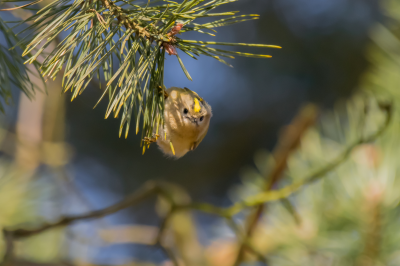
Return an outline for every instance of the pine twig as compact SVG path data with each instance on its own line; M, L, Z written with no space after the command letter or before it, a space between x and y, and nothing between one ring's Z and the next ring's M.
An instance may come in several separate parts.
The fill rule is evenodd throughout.
M0 9L0 11L11 11L26 7L36 4L40 3L40 2L44 0L38 0L33 2L32 2L24 5L11 8Z
M267 184L265 190L270 191L277 183L281 178L283 173L286 168L288 158L297 148L303 135L310 126L314 124L317 113L317 108L313 105L308 105L301 110L297 116L289 126L287 130L280 139L277 147L275 150L274 155L276 162L274 169L271 172L266 178ZM254 213L249 216L248 221L248 226L246 232L245 241L248 241L251 237L265 208L263 204L260 204ZM246 246L243 241L241 245L234 265L238 266L242 260L245 252Z

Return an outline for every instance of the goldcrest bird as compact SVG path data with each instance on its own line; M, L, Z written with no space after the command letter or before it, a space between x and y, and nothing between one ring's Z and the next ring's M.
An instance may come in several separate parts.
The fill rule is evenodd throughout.
M197 93L187 88L172 87L166 90L167 96L165 100L164 115L165 126L160 128L160 136L157 140L157 144L164 154L172 157L179 158L183 156L189 151L196 149L207 133L212 115L211 106L200 97Z

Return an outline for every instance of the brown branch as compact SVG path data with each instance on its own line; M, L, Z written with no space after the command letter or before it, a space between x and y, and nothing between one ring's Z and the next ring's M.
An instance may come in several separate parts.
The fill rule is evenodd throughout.
M3 236L5 244L5 251L3 257L3 259L0 265L3 266L13 265L14 255L14 247L13 236L3 229Z
M266 191L270 191L276 183L280 180L287 165L287 161L289 157L297 148L303 135L310 126L314 124L316 118L317 112L316 106L310 104L301 109L299 113L281 136L279 140L278 145L275 149L274 156L276 163L273 169L266 177L267 184L265 190ZM256 209L256 210L253 214L249 215L245 239L241 245L234 265L238 266L243 259L246 247L245 242L250 239L257 225L259 220L263 213L265 208L263 204L260 204Z
M163 244L161 242L163 238L169 221L174 211L174 207L171 207L171 209L167 215L163 218L161 224L160 224L158 233L155 240L155 245L159 245Z
M33 15L33 12L23 9L15 9L11 11L11 12L15 17L20 18L24 20L26 20ZM25 23L29 24L33 24L32 23L31 21L25 21ZM12 5L6 4L5 5L6 7L10 7Z
M163 195L165 199L169 201L171 205L171 210L161 223L160 229L155 241L154 245L159 247L168 257L174 264L175 266L179 266L176 257L170 249L161 243L161 240L165 231L168 221L175 210L175 205L163 186L154 182L148 182L141 188L121 201L106 208L79 215L65 216L56 222L42 225L33 229L17 229L13 230L7 229L3 229L3 234L6 244L6 250L1 266L7 266L7 263L11 261L13 257L14 244L14 240L17 240L39 234L50 229L69 225L81 220L85 220L103 217L112 214L128 207L139 203L151 196L159 194Z
M172 262L174 266L179 266L178 260L177 259L173 251L168 247L162 243L162 240L166 231L167 227L168 224L175 210L175 205L171 200L170 204L171 203L170 209L166 216L163 218L159 227L159 230L155 240L154 246L158 246Z
M38 0L36 1L35 1L31 3L26 4L21 6L14 7L12 8L0 9L0 11L10 11L15 10L26 7L36 4L44 0Z
M143 27L139 26L139 24L134 22L134 21L129 19L126 14L130 13L126 10L117 5L113 2L108 0L101 0L101 2L104 8L108 9L113 15L115 15L119 23L125 26L126 29L130 29L134 31L138 36L150 38L151 34Z
M258 251L255 248L250 241L249 242L247 238L246 240L246 235L243 233L241 229L236 223L231 216L226 218L228 224L232 229L235 233L236 237L237 237L239 242L241 243L255 255L256 255L258 260L263 263L263 265L267 266L267 261L265 257Z
M168 35L163 37L162 32L153 28L153 32L147 30L152 23L149 24L144 27L141 26L132 19L129 19L128 14L129 16L129 11L117 5L112 1L108 0L101 0L103 7L109 10L109 13L113 14L117 19L119 24L124 25L127 30L132 30L138 37L147 38L152 44L154 40L158 43L159 48L164 44L168 45L173 48L172 44L176 43L176 38L173 36L176 34L182 29L183 25L182 23L178 23L171 31ZM104 25L105 22L101 15L97 14L99 20L103 19Z
M58 227L66 226L78 221L82 220L86 220L103 217L112 214L135 204L137 204L148 198L150 196L158 193L162 193L160 186L153 182L148 182L145 186L116 204L110 206L106 208L82 214L78 215L65 216L56 222L52 223L45 224L33 229L18 229L14 230L4 229L4 232L10 236L15 240L27 237L38 234L45 231Z
M169 257L172 262L174 266L179 266L179 264L178 260L175 255L171 249L165 246L161 245L159 245L159 246L163 252L168 256L166 257Z

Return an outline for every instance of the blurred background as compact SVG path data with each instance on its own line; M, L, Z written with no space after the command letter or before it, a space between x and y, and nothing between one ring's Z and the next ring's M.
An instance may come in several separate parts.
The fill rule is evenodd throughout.
M370 98L391 99L395 104L398 100L400 42L398 38L400 1L379 0L243 0L229 4L224 11L239 10L243 13L260 14L260 19L220 28L216 37L205 36L204 40L275 44L284 48L267 50L272 59L238 58L229 61L235 68L230 68L212 59L203 57L196 61L185 55L181 56L194 81L188 81L174 56L166 56L165 86L187 87L195 91L212 106L214 115L207 136L196 150L177 160L166 158L154 145L143 155L139 146L140 138L131 131L127 139L118 138L119 119L104 119L106 100L93 109L102 92L95 83L71 103L69 93L61 94L61 80L48 81L48 94L37 92L33 102L15 90L14 101L1 116L0 199L0 226L5 227L31 227L64 215L81 213L111 205L141 187L146 181L155 180L173 183L185 198L224 206L260 191L261 172L271 167L271 152L283 127L289 123L301 107L310 102L319 105L320 113L316 126L307 133L299 149L289 162L285 182L306 176L312 170L331 161L359 132L358 123ZM360 147L344 165L328 174L327 178L290 198L301 218L301 225L296 224L288 212L277 203L272 204L254 241L272 265L400 265L400 236L397 223L399 197L396 192L399 163L398 118L396 113L391 127L378 142ZM160 201L155 199L97 220L80 222L66 228L52 230L16 243L16 256L26 263L84 265L173 265L159 248L147 245L159 226ZM232 265L237 247L234 233L220 217L195 212L182 214L169 228L177 235L176 251L182 265ZM378 108L371 107L364 130L368 132L377 128L383 121ZM369 205L383 207L377 214L369 214ZM2 14L5 20L13 20L18 14ZM255 258L249 257L243 264L256 265ZM236 217L240 224L245 219L242 213ZM370 241L378 246L370 251ZM371 218L383 216L379 223ZM367 228L377 229L372 234ZM261 52L255 48L248 52Z

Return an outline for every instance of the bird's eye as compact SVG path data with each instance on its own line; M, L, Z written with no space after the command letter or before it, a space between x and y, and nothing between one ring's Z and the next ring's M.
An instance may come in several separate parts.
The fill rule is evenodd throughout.
M188 109L186 107L183 112L185 113L183 114L187 114L188 113Z
M200 119L200 121L203 121L204 117L205 116L201 116Z

